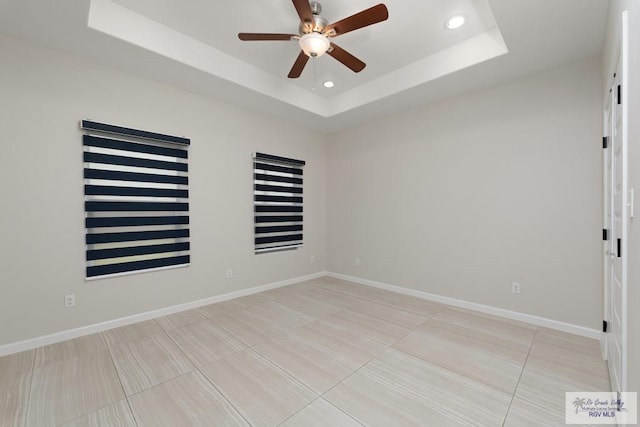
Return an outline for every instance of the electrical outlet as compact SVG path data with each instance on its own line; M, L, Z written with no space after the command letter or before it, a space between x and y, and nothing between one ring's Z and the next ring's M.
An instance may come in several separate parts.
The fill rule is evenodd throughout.
M227 269L226 272L226 278L231 278L233 274L233 273L232 269Z
M512 282L512 293L516 294L520 294L521 290L521 286L520 283L516 282Z
M311 256L310 257L310 263L315 263L315 256L313 255Z
M65 296L64 302L65 308L70 308L75 306L75 294L69 294Z
M360 258L355 258L355 265L358 266L360 265Z

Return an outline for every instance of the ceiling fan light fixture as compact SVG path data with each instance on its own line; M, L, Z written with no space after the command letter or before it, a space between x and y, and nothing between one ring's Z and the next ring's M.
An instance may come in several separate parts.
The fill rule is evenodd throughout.
M448 19L446 23L446 28L452 30L457 29L463 26L465 22L465 17L461 15L455 15Z
M314 58L321 56L330 48L330 43L327 37L319 33L315 32L305 34L300 37L299 44L301 48L307 56Z
M327 88L333 88L335 86L334 82L329 80L330 81L325 81L323 84L324 87Z

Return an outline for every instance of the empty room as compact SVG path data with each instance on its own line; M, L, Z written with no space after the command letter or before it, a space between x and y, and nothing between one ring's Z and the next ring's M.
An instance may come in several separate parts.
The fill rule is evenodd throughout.
M235 0L0 0L0 176L2 180L0 254L0 427L93 426L535 426L636 424L640 371L640 236L634 195L640 185L640 4L638 0L353 0Z

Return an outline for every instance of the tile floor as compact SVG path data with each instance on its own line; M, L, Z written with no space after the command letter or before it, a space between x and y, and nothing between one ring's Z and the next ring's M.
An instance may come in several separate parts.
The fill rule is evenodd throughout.
M0 358L0 426L279 426L452 426L456 425L511 426L564 425L564 391L608 391L608 375L597 341L337 280L322 278L140 323Z

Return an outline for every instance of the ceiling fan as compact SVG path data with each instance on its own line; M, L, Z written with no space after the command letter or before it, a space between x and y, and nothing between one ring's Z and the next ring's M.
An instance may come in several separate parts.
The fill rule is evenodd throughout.
M298 40L301 50L288 75L289 78L299 78L309 58L316 58L326 53L356 73L361 71L365 68L366 64L351 54L329 40L331 38L380 22L385 21L388 17L388 10L384 4L379 4L336 22L329 24L327 20L320 16L322 9L321 5L314 1L310 3L306 0L291 0L300 18L299 34L251 33L238 33L239 39L245 41L265 41L276 40L281 41Z

